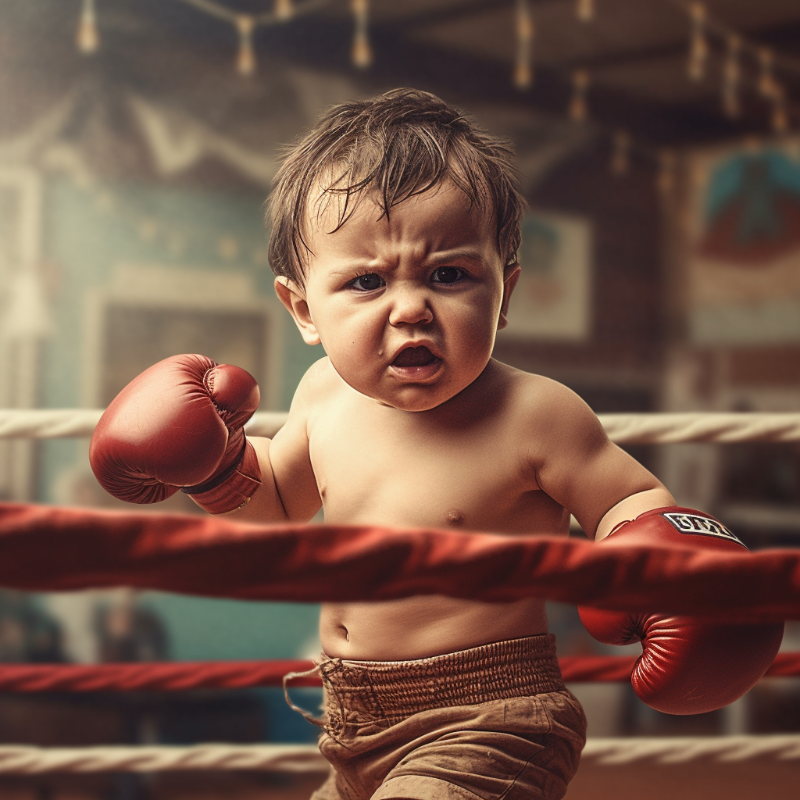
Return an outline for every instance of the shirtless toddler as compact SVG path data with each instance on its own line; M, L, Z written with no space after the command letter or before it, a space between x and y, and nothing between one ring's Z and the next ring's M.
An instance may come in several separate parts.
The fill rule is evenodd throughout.
M398 89L370 100L336 106L287 154L270 200L270 259L278 295L308 345L322 344L326 354L309 369L297 389L286 423L273 439L245 438L241 427L257 406L257 392L245 374L194 355L168 359L140 376L110 406L92 443L92 467L108 491L135 502L152 502L182 486L207 510L251 522L309 521L322 506L326 523L445 528L511 534L567 535L571 512L588 535L601 540L626 521L676 503L655 476L609 441L595 415L572 391L554 381L509 367L491 358L496 333L506 325L508 308L520 271L516 256L522 205L509 148L431 94ZM422 595L397 601L322 604L320 629L327 716L320 746L334 770L314 800L414 798L561 798L577 766L586 731L582 710L562 682L542 600L532 598L504 604ZM120 451L133 438L139 461Z

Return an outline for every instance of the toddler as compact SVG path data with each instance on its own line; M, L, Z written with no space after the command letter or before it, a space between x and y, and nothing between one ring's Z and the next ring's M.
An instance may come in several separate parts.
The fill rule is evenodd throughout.
M278 296L309 346L321 343L327 355L312 366L299 384L285 426L271 439L245 439L242 426L257 407L257 389L246 372L193 355L167 359L135 379L109 407L93 439L91 456L96 475L109 491L133 502L153 502L181 487L208 511L251 522L309 521L322 506L327 523L430 527L512 534L568 535L570 514L597 540L630 526L653 538L701 536L727 547L742 546L720 523L716 534L682 531L661 511L676 504L662 483L609 440L595 415L572 391L554 381L504 365L491 358L496 333L503 328L520 270L517 259L523 205L510 149L441 100L421 91L403 89L335 107L286 155L269 202L270 256ZM586 736L583 709L563 684L542 600L533 597L505 604L422 595L390 602L323 603L320 628L327 718L319 746L333 768L314 800L561 798L575 772ZM668 672L692 656L673 641ZM720 664L702 664L705 684L721 681ZM598 611L600 628L611 620L630 634L630 624ZM701 526L716 522L696 512L684 512ZM655 694L672 692L663 675Z

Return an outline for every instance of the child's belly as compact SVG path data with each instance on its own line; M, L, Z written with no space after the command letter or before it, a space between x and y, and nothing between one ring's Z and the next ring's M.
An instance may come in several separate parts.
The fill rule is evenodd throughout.
M547 633L547 621L544 602L537 598L528 598L510 603L484 603L435 595L414 597L377 603L324 604L321 611L320 632L322 649L328 656L356 660L381 661L409 660L458 651L487 643Z

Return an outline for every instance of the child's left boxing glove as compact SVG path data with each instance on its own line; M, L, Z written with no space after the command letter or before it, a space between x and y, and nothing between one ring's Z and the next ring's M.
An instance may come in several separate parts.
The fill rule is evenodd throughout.
M783 623L747 624L716 623L685 616L619 612L583 607L579 611L584 626L598 640L607 644L623 645L641 641L642 652L633 669L631 683L638 696L648 705L662 712L681 715L703 713L723 707L741 697L763 676L777 654L783 635ZM719 521L704 513L684 508L671 507L648 511L632 521L623 523L598 544L605 546L627 543L637 545L671 543L713 550L745 552L745 545Z
M163 501L181 488L201 507L213 515L233 511L249 501L261 483L259 463L253 447L246 439L243 427L259 406L259 389L253 377L243 369L229 365L219 365L203 355L185 354L165 359L149 368L126 386L104 412L94 432L90 446L90 464L100 484L113 496L131 503L151 503Z

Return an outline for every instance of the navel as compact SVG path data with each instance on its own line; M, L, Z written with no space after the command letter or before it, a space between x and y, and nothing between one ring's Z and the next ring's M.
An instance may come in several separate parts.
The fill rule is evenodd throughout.
M457 527L463 525L464 521L464 515L458 508L449 509L446 516L448 524L451 526Z

